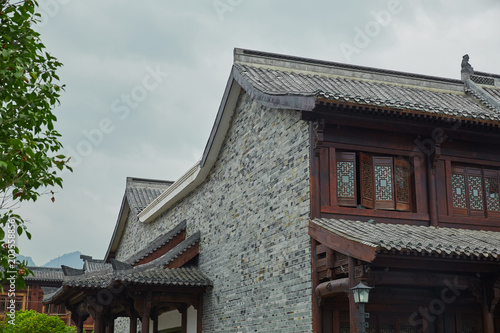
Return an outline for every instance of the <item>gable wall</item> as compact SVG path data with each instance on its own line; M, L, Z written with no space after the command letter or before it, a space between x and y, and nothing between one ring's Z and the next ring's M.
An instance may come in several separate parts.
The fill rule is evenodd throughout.
M207 332L234 332L238 331L275 332L292 329L302 332L312 330L311 300L310 240L308 235L309 205L309 138L308 123L300 120L300 112L270 109L254 102L248 95L242 92L232 120L232 124L215 165L207 180L188 196L152 223L144 223L129 219L116 257L119 261L127 258L161 233L165 233L186 218L188 236L200 229L201 235L199 267L213 282L213 288L209 289L204 298L203 330Z

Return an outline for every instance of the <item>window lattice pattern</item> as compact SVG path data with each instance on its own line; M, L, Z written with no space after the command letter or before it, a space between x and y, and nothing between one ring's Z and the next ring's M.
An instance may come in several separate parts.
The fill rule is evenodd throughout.
M468 179L469 190L470 208L473 209L478 210L482 210L484 209L483 198L482 177L478 176L469 176Z
M371 165L364 161L362 163L362 178L364 190L363 196L367 198L373 198L373 176L371 170Z
M350 333L350 328L349 324L345 324L341 323L340 326L340 332L343 333Z
M376 200L393 200L392 177L392 172L391 167L387 166L375 166L375 194Z
M337 162L337 195L340 197L355 197L355 177L354 162Z
M407 167L397 166L395 170L396 184L399 190L397 191L396 192L396 199L398 202L409 203L409 189L408 178L409 170Z
M486 178L485 180L487 200L487 209L490 211L500 211L500 202L498 180L497 178Z
M452 176L452 183L453 203L453 207L460 208L466 208L467 206L466 202L465 185L465 179L464 175L454 174Z

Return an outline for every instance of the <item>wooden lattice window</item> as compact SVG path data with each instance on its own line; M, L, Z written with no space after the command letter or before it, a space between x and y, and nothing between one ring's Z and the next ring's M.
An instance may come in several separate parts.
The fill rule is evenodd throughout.
M475 167L453 166L451 177L451 198L453 209L455 215L483 217L500 217L500 207L499 184L500 172L496 170L491 170Z
M337 173L337 200L339 205L346 206L357 206L357 197L356 174L356 154L349 152L339 152L337 155L336 165Z
M412 211L412 191L411 166L408 160L404 158L372 155L364 153L346 152L337 152L336 157L337 202L339 206L346 206L355 207L359 205L365 208L375 209L408 211Z

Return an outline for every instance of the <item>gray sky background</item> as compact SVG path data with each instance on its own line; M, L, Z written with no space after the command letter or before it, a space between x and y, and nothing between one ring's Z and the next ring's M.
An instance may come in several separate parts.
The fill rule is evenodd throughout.
M127 176L156 179L176 180L201 157L218 109L233 61L233 48L237 47L359 65L460 79L460 63L463 55L469 53L471 65L477 70L500 74L500 45L498 35L500 28L500 3L494 0L466 1L462 0L380 1L369 0L349 1L218 0L195 1L39 0L44 19L39 28L48 51L65 65L60 72L61 81L67 85L59 106L55 111L66 154L72 155L74 173L64 173L64 189L57 191L54 204L47 195L33 204L24 204L18 211L29 219L28 226L33 235L32 241L20 241L22 255L31 256L38 265L67 252L79 251L100 259L105 255L119 212Z

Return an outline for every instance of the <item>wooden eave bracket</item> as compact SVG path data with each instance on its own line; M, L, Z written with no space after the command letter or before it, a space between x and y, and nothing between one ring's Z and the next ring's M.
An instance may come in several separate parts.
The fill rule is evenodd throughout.
M373 262L376 257L377 251L377 247L375 247L360 243L335 234L321 227L310 221L309 224L309 235L316 240L329 248L346 255L369 263Z

